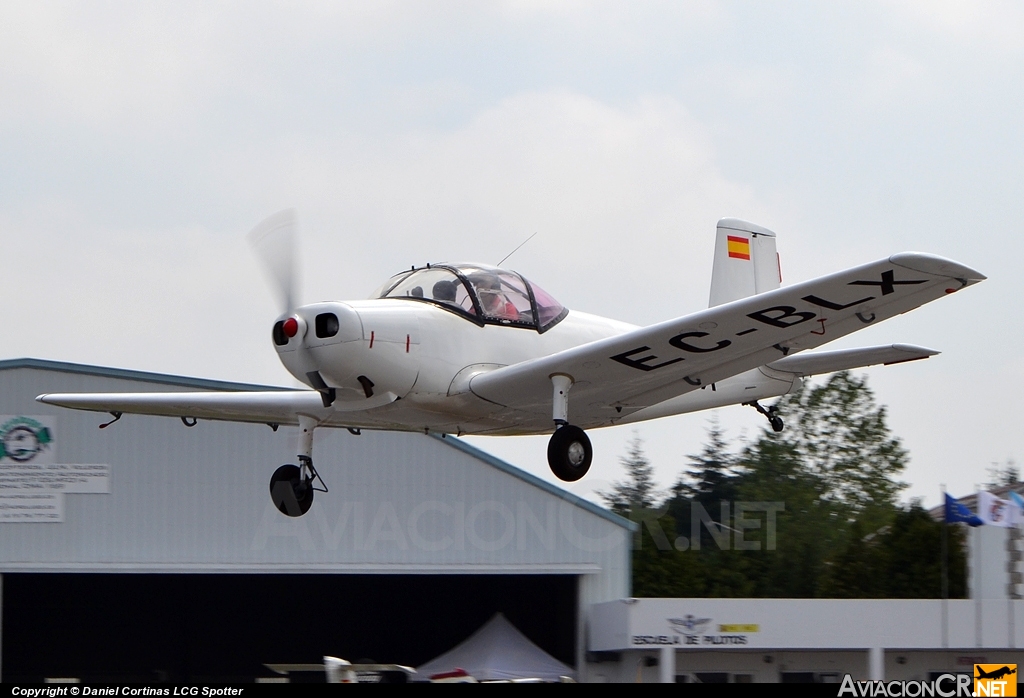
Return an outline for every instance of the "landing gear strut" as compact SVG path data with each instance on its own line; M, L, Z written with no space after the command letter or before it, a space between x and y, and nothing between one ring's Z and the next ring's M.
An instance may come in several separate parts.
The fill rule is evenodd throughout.
M782 432L784 428L783 420L777 414L777 409L775 405L765 408L760 405L758 401L754 401L743 404L756 408L755 409L761 414L767 418L774 432Z
M327 492L327 489L313 465L312 458L312 436L317 422L313 418L299 415L300 438L298 459L299 465L287 464L280 466L273 474L270 483L270 494L275 507L282 513L290 517L298 517L304 515L311 507L315 491ZM322 488L314 488L314 482L318 478L323 486Z
M549 442L547 454L550 468L561 481L574 482L583 477L590 468L593 453L589 438L581 428L568 424L568 394L573 382L569 376L558 374L551 377L553 388L553 419L556 425L556 429Z

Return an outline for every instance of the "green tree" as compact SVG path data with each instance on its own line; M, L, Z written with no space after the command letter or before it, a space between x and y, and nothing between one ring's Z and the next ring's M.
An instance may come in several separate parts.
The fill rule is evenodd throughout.
M888 566L877 536L873 536L866 540L860 521L854 521L850 527L848 540L842 551L829 562L827 574L822 586L822 596L829 598L877 598L886 596L886 581L884 575Z
M737 456L731 451L717 419L713 417L706 431L707 437L701 453L687 456L690 467L681 474L672 488L672 494L667 503L668 513L673 517L677 531L688 540L699 533L701 548L713 544L712 536L705 526L699 532L693 530L693 502L698 503L703 509L700 513L707 512L713 522L721 525L723 512L721 502L731 503L738 498Z
M842 551L832 562L822 590L822 596L833 598L941 598L942 588L941 551L944 522L934 520L916 502L897 511L890 525L873 534L863 535L860 523L856 521L851 525L849 539ZM966 559L964 530L962 524L947 527L949 593L951 598L963 598L966 593Z
M795 445L772 432L765 431L757 441L749 446L740 457L740 464L744 471L739 487L740 497L746 501L771 503L783 509L776 514L776 542L773 550L768 539L767 519L760 528L744 537L760 542L759 550L745 553L749 573L752 577L756 597L815 597L826 562L826 557L834 548L835 540L841 536L845 520L838 512L833 502L823 496L824 486L820 478L806 466Z
M644 452L642 440L635 431L627 447L627 454L618 459L626 472L626 479L612 483L610 491L597 493L613 511L628 518L631 513L655 509L661 496L654 479L654 468Z
M779 412L784 416L787 427L781 437L795 448L807 470L821 480L822 496L839 506L850 519L859 518L866 531L877 530L890 521L897 506L899 492L907 486L897 478L906 468L907 454L899 439L891 434L887 424L885 407L877 405L865 378L858 378L845 371L832 375L824 384L784 396L779 403Z
M690 456L663 507L669 514L644 508L657 502L651 468L636 437L622 461L629 477L603 496L611 506L635 519L638 511L649 515L633 558L635 596L750 596L754 597L927 598L941 594L941 524L932 520L918 505L900 508L896 497L905 486L899 479L907 463L907 452L888 428L885 408L877 405L865 379L844 372L781 399L778 404L788 428L782 434L764 429L754 442L737 451L714 420L699 454ZM961 527L949 527L950 595L955 598L965 593L965 557ZM751 511L761 511L752 526L743 525L741 538L735 516L740 502L747 502L744 520L751 523ZM692 514L705 511L713 519L704 523ZM774 520L774 540L769 539L769 520ZM731 508L726 515L720 505L724 500Z
M995 489L1003 487L1016 485L1020 483L1020 469L1011 457L1002 465L994 464L988 469L990 480L986 487L989 489Z
M884 572L886 598L941 598L941 539L944 525L948 527L949 594L951 598L964 598L966 594L966 563L965 530L963 524L949 525L932 519L926 511L916 503L898 512L891 526L879 537L887 566Z
M660 545L652 531L662 531L665 540L673 541L677 538L672 516L662 516L653 522L658 528L643 523L639 536L641 544L634 546L632 558L632 596L639 597L686 598L707 596L706 590L709 576L717 576L719 571L709 568L707 558L678 551L672 546Z

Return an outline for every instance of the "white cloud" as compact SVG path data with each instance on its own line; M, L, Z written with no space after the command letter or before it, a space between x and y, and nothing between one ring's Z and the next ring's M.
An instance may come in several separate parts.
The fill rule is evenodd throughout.
M451 130L421 129L377 140L346 132L326 139L284 138L219 154L204 173L219 200L238 202L244 209L267 212L295 202L303 218L307 297L360 296L394 272L410 264L451 259L496 262L534 231L539 235L509 262L573 306L645 321L705 305L715 220L727 214L761 218L765 211L743 184L726 180L716 169L714 150L704 130L676 100L645 98L625 107L615 107L578 94L557 92L517 94L479 113L464 126Z
M1024 49L1024 6L1013 0L974 0L967 2L956 0L891 0L884 4L893 11L941 36L985 52L993 51L1017 53Z
M883 110L890 115L906 113L909 103L923 101L935 91L934 78L922 61L906 52L889 46L872 48L866 55L867 61L859 80L854 83L853 102L864 111L875 112Z

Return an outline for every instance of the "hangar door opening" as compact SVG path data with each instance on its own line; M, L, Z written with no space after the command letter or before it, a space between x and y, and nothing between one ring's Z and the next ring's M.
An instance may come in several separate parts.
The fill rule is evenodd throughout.
M246 682L271 674L262 663L316 663L326 654L354 661L365 659L416 666L455 646L500 611L531 640L563 663L575 665L577 577L573 575L456 575L242 574L8 574L3 575L3 681L37 682L46 677L78 677L86 681Z

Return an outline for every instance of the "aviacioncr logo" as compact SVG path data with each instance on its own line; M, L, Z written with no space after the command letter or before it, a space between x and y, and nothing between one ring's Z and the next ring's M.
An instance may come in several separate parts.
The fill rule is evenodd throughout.
M50 447L53 441L50 429L34 419L27 417L15 417L0 425L0 461L6 458L19 463L24 463L30 461Z

